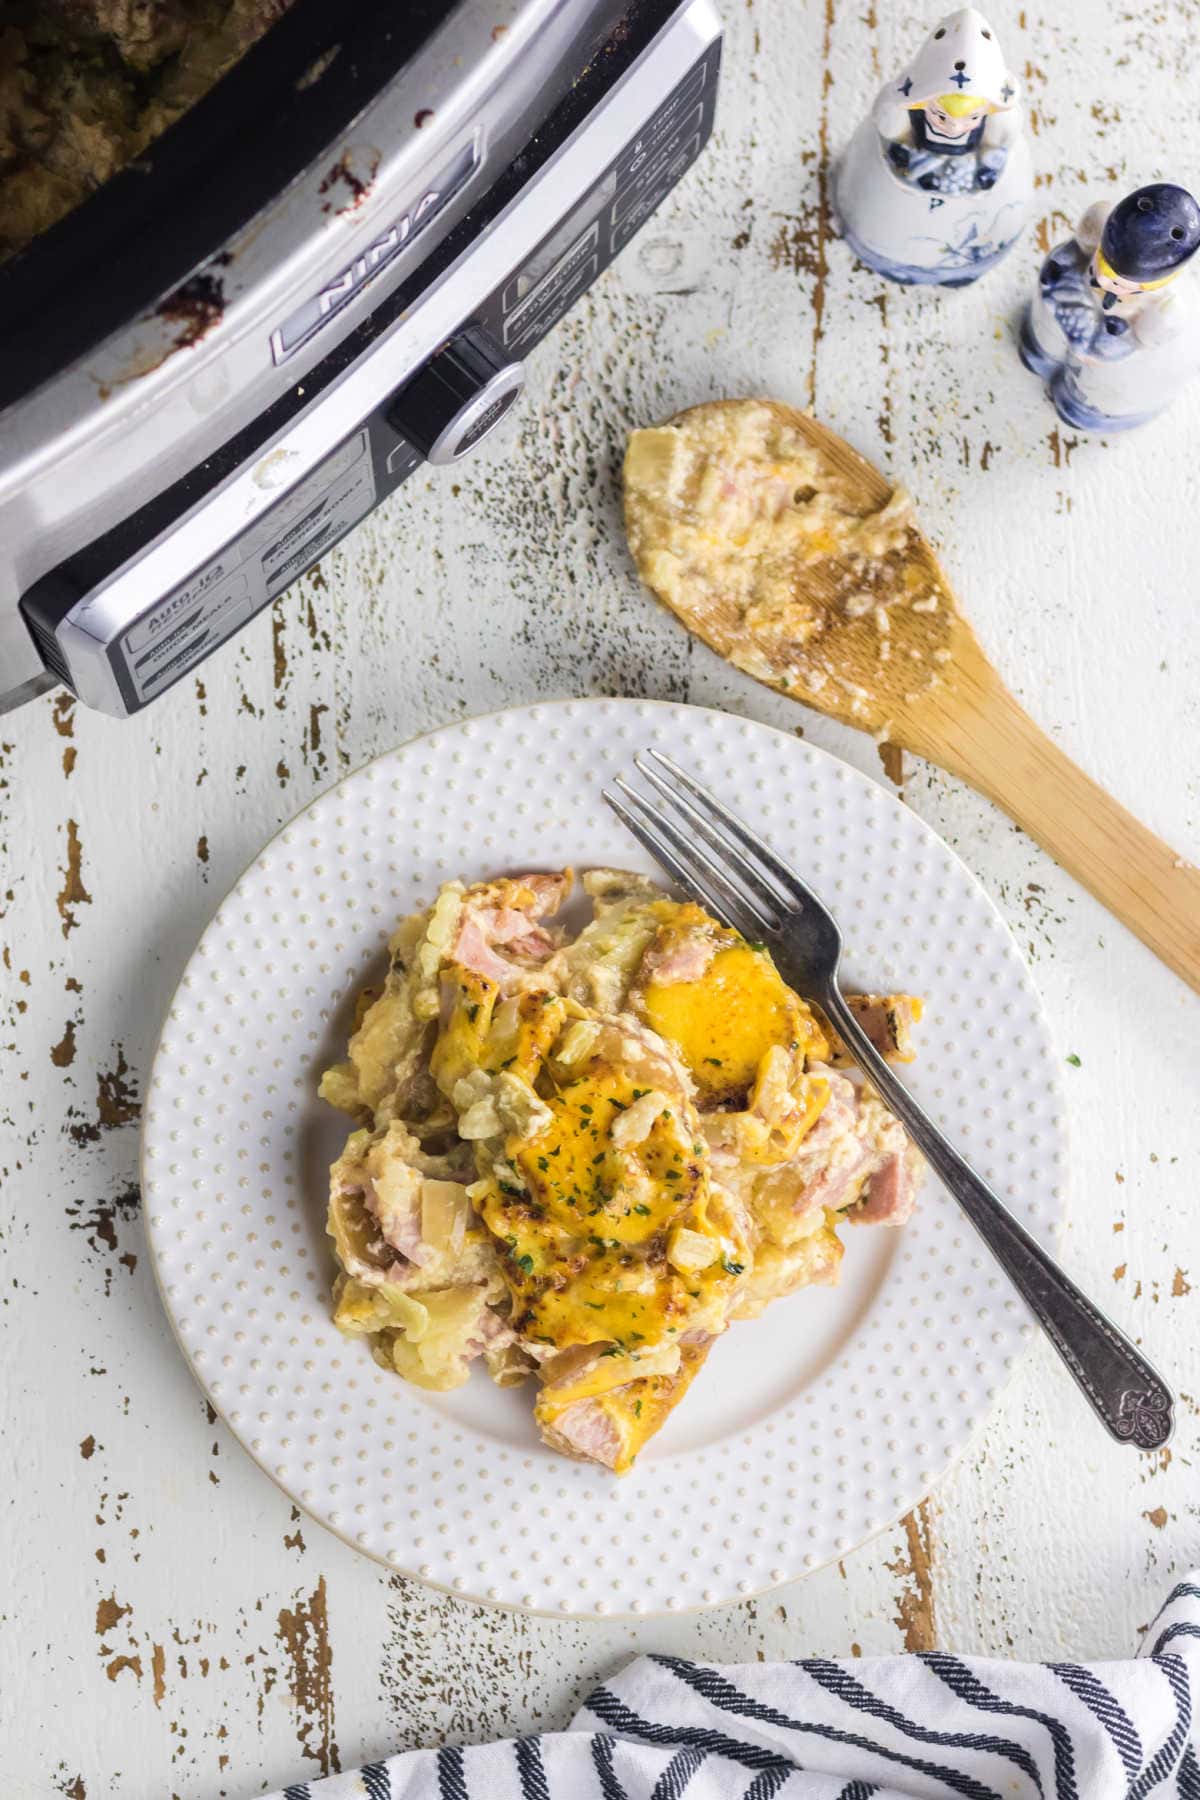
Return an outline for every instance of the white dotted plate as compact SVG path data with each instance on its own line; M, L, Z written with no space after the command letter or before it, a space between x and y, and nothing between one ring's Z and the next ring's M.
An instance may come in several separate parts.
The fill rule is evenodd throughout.
M425 1394L376 1366L363 1342L343 1339L329 1321L330 1256L324 1226L327 1168L349 1126L315 1097L320 1068L343 1053L352 992L376 970L396 918L429 902L441 880L569 863L651 867L599 798L602 785L647 744L661 744L746 814L832 905L845 932L847 983L915 991L927 999L912 1087L1028 1226L1051 1242L1064 1210L1065 1132L1049 1035L1034 989L1004 924L972 876L916 816L863 776L796 738L726 714L625 699L540 705L447 728L376 760L321 798L271 842L228 897L200 941L165 1021L145 1107L144 1172L149 1239L166 1307L198 1379L252 1456L307 1512L366 1553L447 1589L513 1606L572 1614L648 1614L727 1601L781 1583L844 1553L906 1512L951 1464L987 1411L1032 1329L1027 1314L949 1199L932 1186L903 1230L848 1227L841 1286L800 1292L723 1337L684 1403L623 1480L541 1447L525 1390L497 1390L482 1372L452 1395Z

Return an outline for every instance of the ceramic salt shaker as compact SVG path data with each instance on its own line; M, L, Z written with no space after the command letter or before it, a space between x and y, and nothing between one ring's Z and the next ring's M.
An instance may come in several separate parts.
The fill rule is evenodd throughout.
M1155 183L1137 190L1114 204L1099 201L1087 209L1073 237L1053 248L1041 267L1037 292L1024 315L1018 347L1024 364L1045 380L1056 409L1065 422L1082 431L1110 432L1139 426L1160 412L1200 367L1200 314L1192 280L1175 281L1200 247L1200 207L1188 191L1171 183Z
M964 286L980 278L1008 252L1024 224L1032 199L1032 164L1020 110L1018 81L1008 68L991 26L981 13L968 7L947 15L936 26L913 62L880 90L870 114L862 121L834 173L834 203L844 236L860 260L876 272L898 283Z

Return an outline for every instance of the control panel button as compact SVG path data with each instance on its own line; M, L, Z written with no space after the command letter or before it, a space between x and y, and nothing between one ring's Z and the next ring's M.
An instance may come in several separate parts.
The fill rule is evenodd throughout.
M389 423L432 464L451 464L459 460L487 436L513 404L523 385L524 371L484 329L472 325L453 338L397 392L388 410Z

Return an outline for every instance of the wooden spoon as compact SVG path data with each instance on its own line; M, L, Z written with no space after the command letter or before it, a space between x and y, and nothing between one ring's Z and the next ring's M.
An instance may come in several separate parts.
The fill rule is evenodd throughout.
M1200 870L1184 861L1076 766L1020 707L986 657L903 495L841 438L805 414L772 402L725 401L691 408L657 432L633 434L626 460L626 520L632 552L643 580L703 641L766 684L884 742L916 753L966 780L994 801L1194 989L1200 991ZM667 433L680 433L681 453Z

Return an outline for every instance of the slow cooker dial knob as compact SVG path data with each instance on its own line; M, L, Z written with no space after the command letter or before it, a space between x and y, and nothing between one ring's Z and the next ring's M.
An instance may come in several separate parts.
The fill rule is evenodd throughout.
M516 400L524 381L523 364L510 358L494 338L481 327L471 325L458 334L431 358L396 394L388 411L389 423L432 464L456 463L486 437Z

